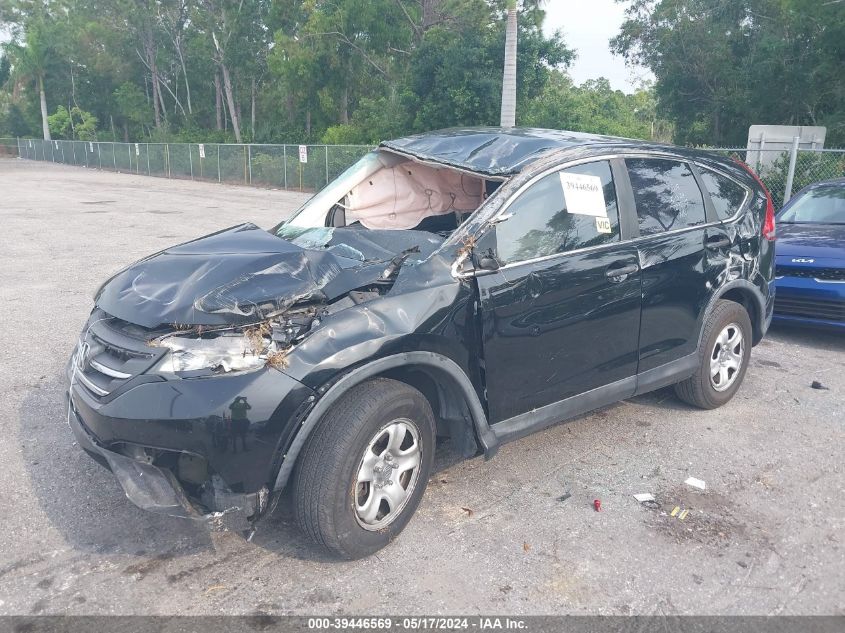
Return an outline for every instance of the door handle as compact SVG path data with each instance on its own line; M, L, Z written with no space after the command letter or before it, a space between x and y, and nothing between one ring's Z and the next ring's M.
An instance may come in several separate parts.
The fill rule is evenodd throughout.
M608 268L606 271L606 276L612 280L637 273L640 269L637 264L629 264L627 265Z
M705 247L710 250L718 250L730 247L732 243L731 239L725 235L718 235L706 238L705 243Z

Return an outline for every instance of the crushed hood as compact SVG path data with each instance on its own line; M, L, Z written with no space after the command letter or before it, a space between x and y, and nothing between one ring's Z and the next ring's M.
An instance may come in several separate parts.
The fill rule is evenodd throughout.
M96 303L104 311L123 320L148 328L164 325L238 325L254 323L302 301L331 301L350 291L375 282L384 269L384 262L402 251L401 245L414 238L407 234L403 240L392 239L387 248L378 245L378 235L363 235L358 239L338 239L333 229L315 229L317 240L313 234L290 241L272 234L253 224L243 224L187 243L172 247L137 262L115 275L98 292ZM433 252L434 244L429 243L425 251Z

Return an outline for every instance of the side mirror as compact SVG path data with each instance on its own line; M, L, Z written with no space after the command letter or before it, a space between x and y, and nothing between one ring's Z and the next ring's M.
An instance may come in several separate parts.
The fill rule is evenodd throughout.
M487 253L478 260L478 269L481 270L493 272L499 270L500 266L499 262L491 253Z

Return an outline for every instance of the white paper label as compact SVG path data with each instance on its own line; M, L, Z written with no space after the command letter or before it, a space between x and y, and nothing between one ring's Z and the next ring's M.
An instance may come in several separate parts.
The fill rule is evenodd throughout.
M607 213L601 178L597 176L560 172L560 178L568 213L607 218Z
M299 159L300 163L308 163L308 157L307 146L303 145L299 145Z
M134 144L135 150L136 157L137 155L138 157L140 153L139 148L139 144L137 143Z
M89 148L91 153L93 153L94 149L93 142L89 142Z
M595 217L596 227L597 233L608 234L612 233L612 227L609 218L605 217Z
M199 154L200 158L205 159L206 155L205 156L205 151L204 144L199 144L198 146L199 150Z

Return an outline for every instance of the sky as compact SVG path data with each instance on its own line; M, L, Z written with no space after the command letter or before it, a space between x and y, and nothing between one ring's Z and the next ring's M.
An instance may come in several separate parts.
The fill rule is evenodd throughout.
M617 34L624 19L625 3L619 4L613 0L549 0L545 6L546 16L544 30L548 35L559 29L563 31L566 45L577 50L578 57L568 70L574 82L579 85L589 79L594 79L604 76L609 80L612 87L629 93L635 90L637 80L641 78L649 79L653 77L647 69L641 67L632 69L626 67L623 58L612 55L609 49L609 40Z

